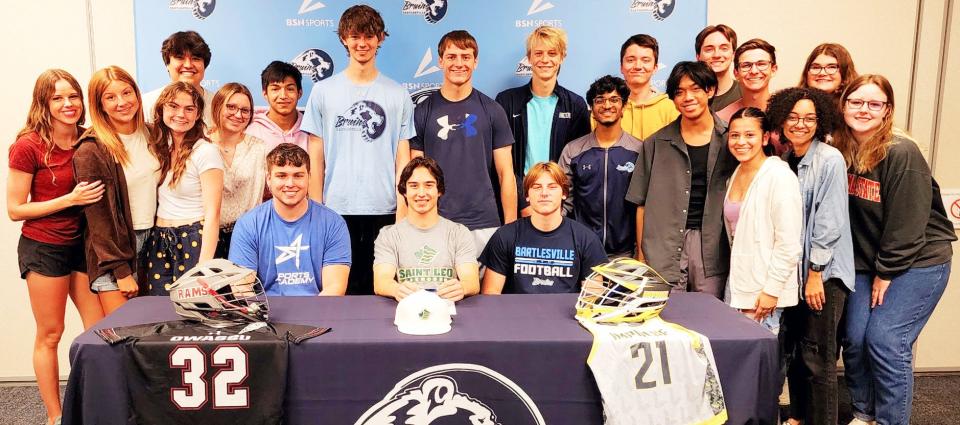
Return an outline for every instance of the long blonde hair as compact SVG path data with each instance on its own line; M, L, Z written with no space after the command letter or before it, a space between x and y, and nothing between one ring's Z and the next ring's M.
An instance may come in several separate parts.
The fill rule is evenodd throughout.
M103 105L103 97L104 93L112 82L117 81L126 83L133 89L136 96L138 108L134 118L137 133L146 132L146 126L144 120L141 92L131 75L121 68L116 66L109 66L97 71L92 77L88 85L88 108L91 119L91 127L87 133L95 136L98 141L104 145L114 158L115 161L123 166L129 165L129 157L109 116Z
M231 82L224 85L217 91L212 100L212 114L213 126L210 130L211 134L220 132L222 128L221 117L221 113L230 98L235 94L242 94L246 96L252 108L253 104L253 98L249 89L241 83L235 82ZM252 109L251 110L251 115L247 117L247 127L252 121Z
M888 80L880 74L863 74L851 81L844 91L841 97L841 108L846 109L846 103L850 95L864 85L875 84L887 97L886 115L882 119L881 125L868 140L859 144L854 137L849 125L842 125L835 135L833 144L843 155L847 165L860 174L872 171L878 163L885 159L889 147L893 141L895 131L893 127L894 103L894 95L892 87ZM896 134L903 134L901 130Z
M50 157L55 146L52 135L53 131L53 118L49 107L50 101L56 90L56 83L61 80L67 81L80 96L80 117L76 124L78 137L83 131L82 125L85 121L83 107L83 93L81 87L75 78L67 71L60 69L48 69L39 75L34 86L32 99L25 125L17 134L18 139L28 134L36 132L44 145L43 163L48 166Z
M185 170L187 161L197 141L204 138L204 125L203 121L204 109L204 102L201 92L190 84L178 81L170 84L163 89L154 108L154 126L151 132L150 141L151 151L155 153L161 164L161 176L172 170L173 174L169 184L171 188L175 187ZM163 122L163 113L167 104L173 102L179 93L188 93L197 109L197 119L193 127L187 131L175 158L171 157L172 146L170 146L173 131Z

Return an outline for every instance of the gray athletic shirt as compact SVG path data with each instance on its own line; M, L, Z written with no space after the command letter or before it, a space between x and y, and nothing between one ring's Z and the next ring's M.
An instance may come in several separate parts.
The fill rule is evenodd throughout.
M391 264L397 268L397 282L410 282L424 289L434 289L447 280L456 278L456 265L472 263L477 262L474 239L469 230L464 226L441 217L439 223L428 229L421 229L413 226L406 218L396 224L382 227L375 242L374 253L374 264Z

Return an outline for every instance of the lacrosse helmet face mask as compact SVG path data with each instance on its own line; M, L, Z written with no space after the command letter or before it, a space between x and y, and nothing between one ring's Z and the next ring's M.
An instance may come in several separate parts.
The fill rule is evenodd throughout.
M617 258L607 263L592 267L593 272L584 283L576 304L576 317L603 323L642 322L658 316L666 305L672 286L647 264L630 258Z
M173 283L169 292L171 300L177 313L187 319L198 320L213 327L224 327L243 323L267 321L269 307L263 286L253 270L238 266L225 259L213 259L201 263L188 271Z

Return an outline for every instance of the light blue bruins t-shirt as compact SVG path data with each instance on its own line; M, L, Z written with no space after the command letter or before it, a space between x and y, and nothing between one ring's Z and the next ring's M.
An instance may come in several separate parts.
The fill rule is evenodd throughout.
M314 85L307 103L300 130L323 138L325 163L324 190L324 204L341 215L378 215L393 214L396 209L395 178L395 161L399 140L412 138L416 135L413 119L414 106L408 93L403 87L381 73L371 84L357 86L342 71Z
M240 266L255 270L269 296L286 295L318 295L323 286L321 270L324 266L338 264L351 265L351 251L350 238L344 219L330 209L311 200L306 213L297 220L290 222L284 220L276 212L271 201L265 202L246 213L236 222L231 241L229 260Z
M558 100L556 95L552 94L546 98L533 95L526 105L527 119L527 140L526 155L524 165L524 176L534 164L550 160L550 141L553 118Z

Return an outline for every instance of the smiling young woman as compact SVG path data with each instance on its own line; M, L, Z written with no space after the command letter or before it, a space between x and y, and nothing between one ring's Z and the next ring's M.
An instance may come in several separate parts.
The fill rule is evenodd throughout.
M92 124L91 129L82 136L73 160L78 179L88 181L102 179L105 183L104 199L84 208L87 226L84 241L87 258L87 271L92 277L91 290L97 293L105 313L109 314L129 298L137 295L139 289L137 272L141 269L140 258L149 230L153 227L156 208L156 188L160 178L160 164L157 152L148 146L148 129L144 122L140 92L132 76L120 67L112 66L96 71L89 84L89 108Z
M231 237L234 225L241 215L262 202L266 180L266 155L265 144L261 139L245 133L252 120L253 104L252 95L248 88L238 82L226 83L214 96L212 107L214 126L209 135L212 142L219 148L225 166L220 221L219 238L215 258L228 258Z
M906 133L893 127L894 94L888 79L879 75L861 75L850 83L841 97L845 125L835 134L834 142L848 164L849 202L855 265L855 290L849 297L846 313L846 336L843 347L845 373L855 418L860 421L876 421L880 423L909 423L913 397L913 356L911 348L941 298L950 275L952 254L951 242L957 238L943 205L939 187L917 145Z
M36 81L26 123L9 150L9 173L7 187L7 206L9 218L24 222L18 248L20 276L25 279L36 324L33 360L39 391L51 424L59 418L61 410L57 350L64 328L64 318L67 295L74 301L85 328L89 328L104 316L97 297L89 290L81 234L82 212L80 207L99 201L104 192L100 181L76 181L72 164L75 143L83 130L84 114L82 92L79 84L74 77L64 70L52 69L43 72Z

